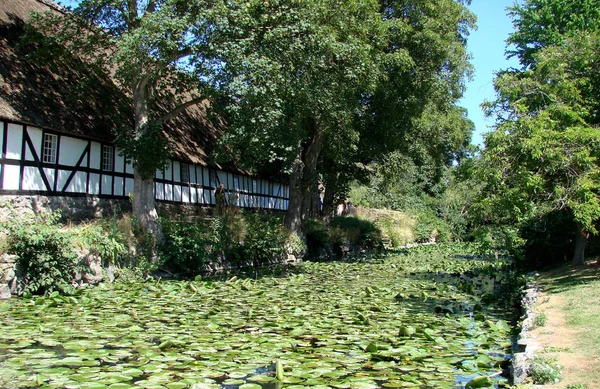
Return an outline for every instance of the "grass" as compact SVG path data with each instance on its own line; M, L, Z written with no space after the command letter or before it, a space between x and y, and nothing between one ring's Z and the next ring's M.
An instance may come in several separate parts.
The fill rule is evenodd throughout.
M578 389L600 387L600 330L600 315L598 311L600 304L600 268L574 268L565 266L543 274L539 281L542 290L552 296L556 296L563 300L562 309L566 320L565 329L574 330L574 347L569 350L569 354L577 354L589 363L584 366L580 366L575 376L570 379L567 388ZM556 332L559 337L561 328L557 328Z

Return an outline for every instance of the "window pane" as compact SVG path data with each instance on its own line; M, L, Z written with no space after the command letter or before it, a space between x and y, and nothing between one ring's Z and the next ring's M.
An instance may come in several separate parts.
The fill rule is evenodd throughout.
M52 163L52 164L56 163L57 151L57 142L58 136L51 134L45 134L44 138L43 151L43 162L46 163Z

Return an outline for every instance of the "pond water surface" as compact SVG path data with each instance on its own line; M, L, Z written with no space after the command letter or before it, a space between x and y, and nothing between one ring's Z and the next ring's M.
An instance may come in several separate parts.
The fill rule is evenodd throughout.
M306 263L254 278L233 277L222 281L149 281L131 284L117 283L88 289L75 296L11 300L0 304L0 388L197 388L265 389L296 388L461 388L474 377L493 374L494 387L503 387L507 381L501 374L507 367L511 343L510 312L496 303L505 300L506 284L501 264L449 256L438 249L429 249L368 260L327 263ZM283 366L283 374L276 378L275 364Z

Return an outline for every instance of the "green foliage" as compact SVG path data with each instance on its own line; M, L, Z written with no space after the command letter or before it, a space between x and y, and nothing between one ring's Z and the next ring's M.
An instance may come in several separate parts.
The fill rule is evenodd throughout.
M165 243L159 248L162 265L175 272L187 273L191 273L199 270L213 257L211 245L217 242L215 236L211 234L211 230L201 224L179 220L172 220L166 219L162 221L163 231L165 235Z
M329 232L326 224L324 221L317 219L309 219L304 222L303 229L306 235L306 241L308 256L315 258L322 257L324 252L327 255L328 250L330 250L329 241Z
M507 40L507 44L514 45L515 49L508 51L509 56L516 56L524 67L533 67L537 62L536 54L544 48L558 43L566 33L577 31L600 31L600 12L597 1L593 0L528 0L520 4L516 3L513 7L509 8L515 30Z
M17 256L17 270L23 274L23 287L20 293L43 294L49 295L54 292L69 294L74 291L72 284L76 272L83 270L82 266L77 263L77 256L75 252L75 242L76 236L62 227L58 222L61 214L56 213L43 213L35 215L24 215L14 216L8 221L0 224L0 228L6 233L7 252Z
M534 384L540 384L540 385L556 383L560 381L562 372L561 371L561 366L557 365L555 358L546 358L535 356L529 368L529 375L532 379Z
M259 266L281 259L285 253L300 255L304 250L304 246L295 235L289 233L284 227L280 219L269 214L245 213L229 210L223 217L212 220L208 223L189 222L181 220L163 220L166 243L160 247L161 257L161 265L170 270L179 273L194 273L202 270L207 263L219 263L223 258L232 265L244 266L249 265Z
M377 227L373 221L368 220L355 217L336 217L331 220L329 224L331 241L334 247L334 251L339 252L339 248L343 245L349 245L358 247L362 249L380 250L383 246L381 230Z
M563 211L572 215L572 226L563 225L568 234L576 226L585 233L597 233L596 225L600 217L600 160L599 99L600 79L594 69L600 64L598 32L600 17L595 2L589 1L529 0L522 6L514 6L513 13L518 29L509 40L517 45L516 53L524 69L500 72L495 81L497 99L487 105L487 114L497 117L496 129L485 137L486 147L482 156L483 167L480 178L487 183L478 207L483 215L481 222L487 224L512 225L526 232L536 232L536 220L542 220L548 215ZM572 260L579 265L584 261L580 238L580 246ZM558 241L562 236L551 236L550 240Z
M434 213L430 211L424 211L417 214L414 234L416 242L420 243L432 241L439 242L449 242L452 238L451 232L448 225Z
M545 313L537 313L535 317L533 322L533 326L534 328L543 327L547 324L547 317Z

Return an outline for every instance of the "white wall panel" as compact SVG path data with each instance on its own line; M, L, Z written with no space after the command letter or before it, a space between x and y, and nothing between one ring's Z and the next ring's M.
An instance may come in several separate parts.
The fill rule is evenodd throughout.
M204 186L210 186L210 183L209 172L208 168L202 168L202 172L204 181Z
M23 126L13 124L9 124L8 127L7 141L6 150L6 159L21 159L22 144L23 136Z
M89 175L89 193L95 195L99 194L100 192L100 175L98 174L93 173Z
M164 200L165 198L164 186L160 183L156 183L155 186L155 198L158 200Z
M56 169L50 168L44 168L43 170L47 180L49 182L50 186L50 190L54 190L54 180L55 182Z
M66 136L60 136L59 164L70 166L75 166L80 158L88 143L87 141L79 139ZM85 157L81 166L87 166L87 160Z
M164 178L167 180L172 180L172 164L169 160L169 162L165 168L164 174Z
M173 201L180 202L182 201L182 187L179 185L173 185L173 190L174 192L173 197Z
M116 196L123 196L124 186L124 179L121 177L114 177L114 190L113 194Z
M181 182L180 177L181 179L180 168L180 162L178 161L173 161L172 165L173 169L172 168L173 174L173 181L177 182Z
M62 170L58 170L57 189L57 191L62 191L65 186L66 183L68 178L71 173L70 171Z
M163 170L159 169L157 169L155 173L155 178L159 179L163 179L164 177Z
M92 141L90 151L91 149L90 160L90 168L96 169L100 169L101 165L101 144L97 142L93 142Z
M130 160L126 162L126 167L125 172L128 174L134 174L134 169L132 164Z
M26 144L26 152L25 159L29 161L34 161L35 159L33 155L34 151L38 157L41 161L42 155L41 151L42 143L42 130L38 128L32 127L28 127L27 130L29 137L34 148L34 150L30 150L30 149Z
M20 166L6 165L4 167L4 176L2 188L6 190L19 190L19 184Z
M125 187L125 195L128 196L132 196L134 193L134 179L132 178L126 178Z
M190 188L188 187L183 187L182 190L181 197L181 201L184 203L189 203L190 201Z
M196 204L194 203L198 203L198 189L193 187L191 188L190 189L190 202Z
M86 189L87 173L79 171L80 172L76 172L67 189L67 192L82 193L86 193Z
M173 201L173 187L171 184L167 184L166 186L165 184L165 200L169 201Z
M115 164L114 168L115 172L122 173L125 171L125 160L124 156L120 153L115 152Z
M112 195L113 177L108 175L102 175L102 187L101 194L108 195Z
M24 190L28 190L43 191L47 189L43 181L42 176L39 169L36 167L28 166L24 166L22 188Z

